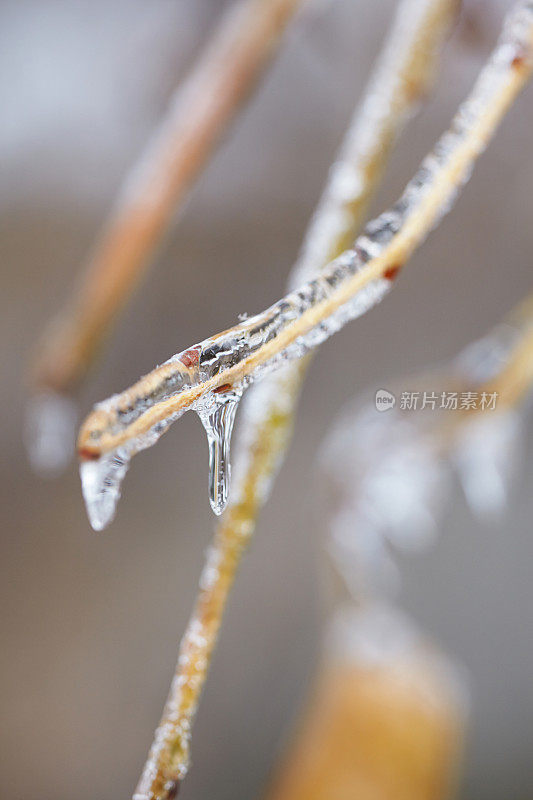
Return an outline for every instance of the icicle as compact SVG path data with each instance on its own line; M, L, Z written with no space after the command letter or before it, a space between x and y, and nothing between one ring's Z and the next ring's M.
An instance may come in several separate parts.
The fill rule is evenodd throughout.
M210 397L207 403L203 402L196 410L206 432L209 450L209 497L211 508L216 515L222 515L228 501L231 472L230 451L231 438L237 407L243 392L233 387L227 391L215 393Z
M30 462L34 470L41 475L48 476L57 475L66 468L74 452L75 436L78 414L77 406L72 399L53 392L44 392L32 397L26 410L25 442Z
M91 456L90 451L82 456L80 467L80 475L83 494L89 519L93 529L99 531L106 527L114 518L117 505L121 495L121 485L128 470L131 459L135 454L154 445L171 424L183 415L184 411L180 410L163 421L157 423L148 432L130 440L125 444L95 459ZM105 401L99 407L105 407Z
M80 466L80 474L83 494L89 519L93 529L99 531L104 529L114 518L117 505L120 498L120 488L129 466L130 457L126 448L121 448L95 461L85 461Z

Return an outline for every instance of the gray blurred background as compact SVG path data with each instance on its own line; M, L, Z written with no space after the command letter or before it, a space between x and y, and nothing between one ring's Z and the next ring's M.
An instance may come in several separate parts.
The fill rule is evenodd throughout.
M31 474L23 450L24 365L43 324L62 302L124 175L164 109L168 97L224 5L214 0L138 0L47 2L36 0L0 1L0 159L1 339L3 372L1 497L2 723L0 795L20 800L107 800L130 797L163 704L213 523L207 497L207 451L199 420L187 414L155 448L138 457L127 478L117 519L105 534L93 534L85 517L76 469L47 483ZM195 728L192 769L182 791L183 800L252 798L258 796L304 692L319 646L323 603L319 577L323 531L318 523L315 453L333 418L346 399L454 355L468 342L483 334L530 289L533 230L531 223L533 94L530 88L513 108L457 205L417 255L383 304L321 347L302 399L294 442L237 581ZM238 313L259 311L278 298L345 125L378 51L394 6L390 0L333 0L313 4L289 33L279 58L198 185L186 210L161 247L154 269L125 314L83 395L83 408L123 387L176 351L236 322ZM506 522L488 527L473 522L457 489L437 547L407 565L404 605L468 671L473 707L460 797L487 800L533 797L533 703L531 605L533 439L529 436ZM496 35L506 2L471 2L447 49L435 94L399 144L375 210L394 199L469 88Z

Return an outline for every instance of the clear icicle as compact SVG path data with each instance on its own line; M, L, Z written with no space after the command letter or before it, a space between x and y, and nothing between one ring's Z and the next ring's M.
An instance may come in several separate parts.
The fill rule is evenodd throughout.
M78 410L76 404L71 398L52 392L42 392L32 398L29 403L26 411L25 432L25 442L28 455L31 465L36 472L44 476L53 476L60 473L65 469L73 455L75 444L75 433L78 420Z
M83 494L90 523L94 530L103 530L114 518L117 504L120 497L120 488L129 466L130 458L125 448L120 448L96 461L88 461L81 464L80 473Z
M180 416L182 412L178 412L164 421L157 424L147 433L132 440L125 445L115 449L94 460L83 460L80 465L80 475L82 486L82 491L90 523L94 530L103 530L114 518L117 505L121 495L121 485L128 470L131 459L134 454L153 445L175 420Z
M227 505L231 473L230 450L231 437L237 408L242 393L237 390L233 390L228 392L213 394L209 403L198 408L197 412L206 432L209 450L209 497L211 508L216 515L221 515Z

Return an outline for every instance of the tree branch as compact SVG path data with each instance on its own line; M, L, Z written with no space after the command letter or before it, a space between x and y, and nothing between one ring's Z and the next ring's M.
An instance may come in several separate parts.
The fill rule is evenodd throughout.
M172 215L184 202L192 185L239 109L254 87L287 25L300 5L302 0L243 0L231 6L193 70L171 100L168 112L123 186L111 213L109 221L64 309L51 321L38 347L32 369L32 381L36 391L50 390L64 394L70 394L82 379L98 353L114 319L147 269L154 250Z
M153 444L188 407L198 409L206 397L239 387L244 388L267 371L278 368L288 360L300 357L352 319L364 313L383 297L402 266L448 209L508 109L530 76L533 65L533 7L522 1L511 14L496 49L481 73L470 96L459 109L449 130L441 138L394 206L368 225L351 250L346 252L326 267L320 277L308 282L260 314L171 358L124 392L97 406L81 428L78 444L81 459L94 460L121 447L126 458Z

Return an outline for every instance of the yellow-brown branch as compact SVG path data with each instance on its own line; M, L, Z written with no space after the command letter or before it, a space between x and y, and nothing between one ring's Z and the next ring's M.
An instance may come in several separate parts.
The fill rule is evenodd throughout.
M302 0L242 0L230 8L192 72L171 101L167 115L126 182L85 270L63 310L51 321L38 347L32 370L32 380L35 390L50 390L67 394L73 391L95 358L114 319L147 269L155 248L176 209L182 205L194 181L206 163L223 134L256 83L288 23L300 5Z

